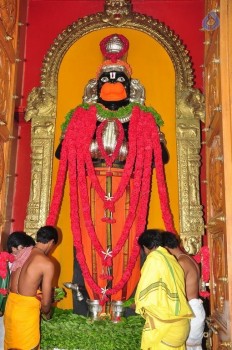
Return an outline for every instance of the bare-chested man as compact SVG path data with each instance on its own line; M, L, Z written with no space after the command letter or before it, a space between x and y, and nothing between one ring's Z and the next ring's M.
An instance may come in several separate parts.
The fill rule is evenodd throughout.
M34 350L39 349L40 337L40 311L48 320L51 316L52 294L52 281L54 274L54 265L47 255L51 249L53 245L57 243L58 239L58 234L56 229L51 226L44 226L39 229L36 236L36 246L24 248L18 255L11 268L10 291L7 301L4 319L5 327L4 349L15 350L13 349ZM38 299L38 290L41 289L42 297Z
M186 346L187 350L202 350L202 341L205 323L205 312L202 301L199 297L200 270L198 265L193 258L186 253L180 248L179 241L178 237L174 234L170 232L163 232L164 246L168 249L171 254L175 256L184 271L185 276L186 294L189 304L195 316L195 317L191 319L190 330L189 336L186 342Z

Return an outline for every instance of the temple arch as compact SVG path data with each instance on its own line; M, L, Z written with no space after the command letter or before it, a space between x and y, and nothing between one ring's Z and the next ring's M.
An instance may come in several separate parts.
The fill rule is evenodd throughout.
M132 11L132 7L129 1L109 1L105 2L105 8L103 12L82 18L70 25L57 37L45 56L42 67L40 86L33 89L29 95L26 116L27 121L31 120L32 136L32 166L31 189L25 225L26 232L35 232L39 226L44 225L50 204L54 149L54 141L56 125L58 92L58 76L61 64L68 50L79 40L89 34L97 31L110 29L116 30L131 30L146 34L164 48L173 64L175 72L176 139L177 155L178 189L179 213L179 231L187 252L196 253L201 245L201 237L204 232L203 213L199 193L200 141L200 120L204 121L204 101L200 91L194 88L194 82L193 71L190 57L180 38L164 24L153 18Z

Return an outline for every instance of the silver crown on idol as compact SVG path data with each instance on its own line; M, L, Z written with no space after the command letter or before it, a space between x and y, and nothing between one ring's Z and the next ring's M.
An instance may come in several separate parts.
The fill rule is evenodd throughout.
M115 35L110 38L105 47L107 52L116 53L121 52L124 47L124 45L122 41L120 40L119 36L115 34Z
M103 72L118 71L123 72L130 78L132 73L131 68L127 62L126 63L126 58L128 51L129 46L129 42L127 38L121 34L117 34L115 33L104 38L100 43L100 47L104 60L98 70L96 75L97 79Z

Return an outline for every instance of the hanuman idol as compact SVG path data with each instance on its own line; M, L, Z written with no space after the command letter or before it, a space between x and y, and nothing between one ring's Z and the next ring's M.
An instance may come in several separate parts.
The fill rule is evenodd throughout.
M159 114L153 108L144 106L145 92L139 80L131 78L132 70L126 60L129 44L127 38L118 34L113 34L103 39L100 43L100 48L104 58L103 62L98 69L96 78L89 81L84 92L83 103L68 113L62 127L62 140L56 151L56 157L60 159L56 184L47 223L52 225L56 223L62 198L65 181L67 172L70 185L70 213L75 255L74 282L84 285L87 291L87 297L91 299L97 299L103 304L112 300L127 300L132 296L137 284L140 274L140 251L137 242L139 236L145 230L150 196L152 171L155 170L163 219L167 230L173 231L173 223L170 211L164 172L164 164L168 162L169 157L164 136L160 131L163 122Z

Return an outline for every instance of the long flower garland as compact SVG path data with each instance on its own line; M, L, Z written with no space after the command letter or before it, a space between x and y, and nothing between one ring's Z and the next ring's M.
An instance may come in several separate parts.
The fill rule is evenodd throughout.
M194 256L194 259L199 263L201 263L201 271L202 279L203 285L202 283L202 288L199 293L200 295L201 296L205 298L209 297L210 295L209 291L206 290L206 283L208 283L210 278L210 270L209 251L209 247L207 246L202 246L198 254Z
M111 257L105 258L103 247L100 244L95 232L90 215L90 211L88 195L86 184L86 179L85 175L81 170L84 166L78 167L79 179L80 194L85 215L85 220L89 235L94 246L98 253L102 258L102 265L112 265L112 258L116 256L121 250L128 236L136 215L136 209L138 205L139 195L141 192L141 185L144 156L144 151L143 147L137 147L138 153L135 166L134 177L134 189L131 195L131 201L128 215L120 238L111 253ZM132 142L123 174L118 188L110 200L105 199L106 197L106 193L101 187L98 179L89 157L86 158L87 162L87 169L93 186L104 203L105 209L109 209L113 213L114 211L115 203L120 199L129 183L132 173L134 167L136 151L136 143ZM129 131L133 141L140 139L135 133L141 134L141 124L140 129L136 130L134 127L137 123L133 120L131 120L131 127ZM86 198L83 198L84 194Z
M84 278L95 293L101 295L104 303L108 296L116 293L121 290L130 277L139 253L138 238L145 228L150 191L152 155L154 151L156 167L156 174L163 219L167 230L174 231L172 217L169 206L162 161L162 152L159 137L158 128L154 121L152 114L142 111L138 105L133 108L129 127L129 151L121 179L117 189L110 199L101 186L95 172L89 149L96 126L96 106L91 106L88 111L78 107L72 116L62 147L61 157L57 180L47 222L54 225L59 211L64 186L66 169L68 163L70 187L71 219L73 236L78 260L80 264ZM87 187L86 168L93 187L103 202L105 210L109 210L113 214L116 202L121 198L129 182L134 170L134 184L130 202L129 212L119 239L110 252L105 252L98 238L92 220ZM111 266L114 258L122 249L127 239L137 212L138 222L132 252L127 267L118 283L111 289L102 288L93 280L85 259L81 237L81 231L79 217L78 189L85 221L86 228L92 243L97 253L101 257L103 266ZM102 154L110 167L118 154L123 137L120 122L116 121L120 139L111 158L106 156L99 141L104 127L104 122L97 132L98 143Z
M3 251L4 252L0 252L0 294L4 296L8 294L8 289L9 273L8 262L13 263L13 262L15 258L13 255L7 252Z
M5 251L1 252L0 253L0 278L5 279L7 277L8 271L7 267L9 262L12 263L15 259L13 255Z

